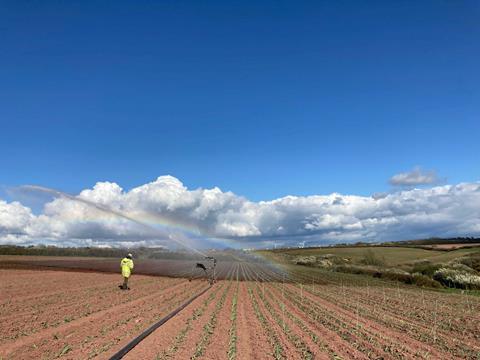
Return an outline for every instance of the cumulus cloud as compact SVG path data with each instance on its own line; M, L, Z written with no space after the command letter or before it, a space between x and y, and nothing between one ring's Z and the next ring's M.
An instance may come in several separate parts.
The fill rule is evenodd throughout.
M173 236L181 236L183 241L193 246L200 245L205 238L227 238L244 247L273 243L291 245L300 243L313 244L358 241L393 240L441 236L480 236L480 183L466 183L419 189L411 189L370 197L338 194L320 195L302 197L288 196L270 201L254 202L230 192L225 192L218 188L189 190L177 179L171 176L162 176L153 182L125 191L117 183L99 182L91 189L84 190L77 195L79 202L62 196L46 203L41 214L36 215L27 207L18 202L0 201L0 243L25 243L46 242L60 244L90 246L97 245L171 245ZM156 226L156 231L91 206L87 202L93 202Z
M7 203L6 201L0 200L0 236L13 235L26 235L28 229L30 225L35 219L30 209L24 206L18 202Z
M424 170L420 167L415 167L414 169L408 172L400 173L395 175L391 177L389 181L391 185L398 186L406 186L408 187L422 185L429 185L438 183L440 180L437 175L435 171L431 170Z

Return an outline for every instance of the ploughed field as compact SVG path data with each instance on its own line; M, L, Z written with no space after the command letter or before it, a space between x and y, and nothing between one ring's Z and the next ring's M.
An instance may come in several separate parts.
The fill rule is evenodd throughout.
M316 272L313 277L308 268L290 268L288 273L280 274L276 268L248 262L231 262L229 267L225 262L222 278L202 295L126 354L125 359L401 359L423 358L428 359L480 359L480 299L476 296L427 290L368 279L353 275ZM0 358L5 359L107 359L145 329L209 285L204 279L174 278L133 274L130 291L119 291L120 275L105 273L30 269L10 264L10 268L0 269Z
M121 291L117 286L121 281L119 275L111 274L29 270L0 270L0 357L6 359L51 359L58 358L83 359L96 357L105 358L115 350L157 320L166 315L196 293L207 286L205 281L195 280L190 283L187 279L144 276L139 274L132 279L132 291Z
M70 257L0 255L0 266L4 269L70 270L92 272L96 272L119 273L119 268L120 260L112 258ZM194 260L163 259L159 260L151 259L134 259L135 266L134 273L144 275L151 275L171 277L192 278L200 278L205 277L205 272L195 266L199 262L205 265L208 269L208 275L210 275L212 263L208 260L201 258ZM227 260L219 260L216 266L216 271L215 275L216 279L225 279L236 262L256 262L278 278L282 280L282 274L279 267L265 262L261 262L257 259L252 257L245 257L241 259L237 257L227 257ZM244 275L240 273L240 280L245 280Z

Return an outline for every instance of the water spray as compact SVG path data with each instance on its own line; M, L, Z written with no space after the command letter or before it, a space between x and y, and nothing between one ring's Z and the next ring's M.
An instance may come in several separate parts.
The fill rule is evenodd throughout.
M163 236L167 235L154 227L136 218L102 204L101 204L88 200L54 189L46 187L34 185L25 185L20 188L32 191L36 191L52 195L56 197L66 198L75 202L78 202L94 208L105 213L125 219ZM205 258L209 258L206 254L199 250L189 245L177 238L175 234L167 234L168 238L181 246L186 248Z

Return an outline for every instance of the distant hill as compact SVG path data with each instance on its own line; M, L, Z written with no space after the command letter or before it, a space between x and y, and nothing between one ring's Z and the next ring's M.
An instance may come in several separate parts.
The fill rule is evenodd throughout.
M480 243L480 238L470 237L457 237L453 238L434 238L415 240L409 240L396 242L392 242L384 243L384 245L388 245L387 244L396 246L401 245L429 245L452 244L473 244Z
M180 260L195 260L203 258L196 254L186 251L181 250L171 251L162 247L149 248L145 247L133 248L109 248L87 247L61 247L42 245L30 246L0 245L0 255L17 255L40 256L77 257L123 258L128 253L132 253L135 259L157 259ZM213 256L219 261L231 261L245 254L243 250L225 249L220 251L212 250L203 250L208 255Z
M173 252L169 251L164 248L149 248L143 247L131 249L125 248L109 248L87 247L61 247L40 245L38 246L28 246L0 245L0 255L20 255L43 256L60 256L83 257L121 258L131 251L135 258L155 258L159 259L166 258L170 259L177 258L185 259L193 257L190 253L182 252Z
M282 252L291 249L313 249L336 248L370 247L397 247L420 246L445 245L448 244L480 244L480 238L472 237L455 237L453 238L434 238L409 240L382 242L364 242L331 244L323 246L288 247L279 247L270 250L274 252Z

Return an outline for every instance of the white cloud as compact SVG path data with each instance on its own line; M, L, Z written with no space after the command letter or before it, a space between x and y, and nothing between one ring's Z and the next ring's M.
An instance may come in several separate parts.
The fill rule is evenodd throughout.
M35 218L32 214L31 210L18 202L14 202L8 203L0 199L0 235L26 235L26 230L30 224Z
M416 167L409 172L400 173L395 175L391 177L389 181L391 185L398 186L406 186L429 185L434 184L440 181L435 171L431 170L430 171L424 170L420 167Z
M238 243L258 244L276 242L285 244L335 242L411 239L433 236L471 236L480 235L480 183L468 183L438 186L427 189L411 189L374 197L334 194L303 197L289 196L271 201L253 202L229 192L224 192L218 188L189 190L175 177L163 176L152 182L126 192L115 183L104 182L98 183L91 189L83 190L77 197L87 202L80 202L65 198L58 198L46 204L41 215L34 215L29 208L17 202L8 203L0 200L0 243L23 243L46 242L62 244L91 246L96 245L138 244L143 246L156 245L169 245L172 232L178 236L178 228L191 229L183 241L188 241L192 245L201 240L195 233L211 237L235 239ZM156 232L88 205L88 200L149 223L163 224Z

